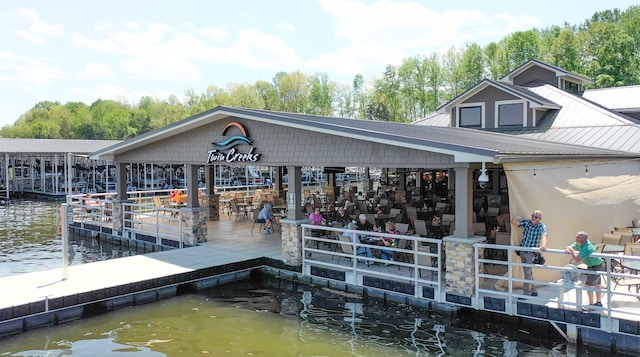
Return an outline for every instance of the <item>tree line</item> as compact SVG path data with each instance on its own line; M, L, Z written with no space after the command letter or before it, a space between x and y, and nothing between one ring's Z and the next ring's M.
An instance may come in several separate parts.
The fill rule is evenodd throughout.
M568 24L512 33L501 40L482 47L475 43L450 48L444 53L434 53L405 58L400 65L387 65L378 77L367 81L361 74L355 74L352 84L346 85L332 81L326 73L306 74L298 71L278 72L270 82L260 80L252 84L230 84L223 88L211 85L200 95L191 89L186 91L182 100L174 94L163 100L145 96L137 103L131 104L124 100L97 100L90 105L80 102L67 102L41 101L10 125L4 126L0 131L2 137L121 140L136 136L221 105L328 116L399 122L411 122L426 117L439 106L460 94L485 78L498 79L528 60L537 59L594 80L593 88L640 84L640 6L635 5L623 11L617 9L598 12L578 26Z

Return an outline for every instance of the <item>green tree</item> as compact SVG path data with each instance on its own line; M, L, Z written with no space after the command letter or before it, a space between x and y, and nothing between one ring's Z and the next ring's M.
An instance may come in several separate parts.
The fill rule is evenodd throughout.
M540 57L540 38L538 32L535 30L530 30L528 31L521 31L513 33L505 39L505 50L508 66L512 69L532 59L536 59Z
M335 95L335 84L329 80L329 76L325 73L317 73L309 79L310 83L310 87L307 113L317 115L328 116L332 114L333 110L333 103Z

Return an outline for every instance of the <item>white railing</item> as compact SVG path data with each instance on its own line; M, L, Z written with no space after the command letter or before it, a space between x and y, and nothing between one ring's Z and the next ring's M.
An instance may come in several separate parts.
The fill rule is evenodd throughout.
M559 254L568 263L562 266L547 264L543 265L525 264L516 256L515 251L541 252L538 248L528 248L513 246L480 243L475 245L476 256L487 249L502 253L506 260L499 259L481 258L476 260L476 293L473 307L477 309L485 309L483 297L487 296L504 298L506 302L504 314L519 315L516 302L523 302L545 306L549 308L600 314L605 319L600 328L608 332L617 332L613 319L640 320L640 296L636 291L636 285L640 285L640 275L623 268L619 270L607 269L613 265L620 267L621 262L640 262L640 257L617 254L592 254L592 256L602 258L608 268L601 272L592 271L570 263L570 257L563 250L549 249L541 253L548 258ZM602 307L590 306L586 295L582 292L602 293ZM601 289L583 285L587 275L601 275ZM524 296L520 284L529 282L537 286L538 296ZM543 275L542 271L550 272L558 278L551 281L537 280L535 275ZM522 268L529 267L534 269L533 280L523 279ZM488 287L480 283L485 279L491 279L501 285L503 290L498 290L495 285ZM498 273L491 274L483 265L503 267Z
M370 282L366 283L367 278L380 279L404 283L413 287L413 296L434 298L442 296L443 267L442 240L417 236L393 235L386 233L369 232L303 224L302 228L303 238L303 272L313 275L311 271L312 267L345 273L345 282L361 286L378 287ZM356 240L352 242L338 240L338 234L347 236L352 234L378 241L386 237L398 239L398 247L394 247L361 243ZM394 261L381 259L381 250L386 250L393 253ZM432 289L432 294L425 296L423 286ZM368 249L372 252L372 257L367 256ZM389 290L387 286L378 288Z
M463 303L448 300L445 287L442 239L357 231L303 224L302 229L303 274L343 281L349 284L390 290L390 286L382 287L371 285L371 279L381 279L405 283L415 287L409 292L399 291L415 297L456 304L477 309L549 321L568 323L550 314L536 314L536 309L543 311L558 311L563 316L573 311L587 319L602 319L593 326L587 324L583 326L621 334L620 320L640 321L640 295L636 290L640 282L640 276L637 271L607 269L602 272L591 271L569 264L570 258L563 250L549 249L541 253L547 257L547 265L523 264L514 251L541 252L537 248L479 243L473 245L475 253L475 284L472 296ZM353 234L376 238L391 237L410 243L407 247L400 245L396 248L365 243L340 241L336 237L340 234L344 235ZM620 262L637 262L640 266L640 257L626 256L619 254L593 254L604 259L608 268L613 264L620 267ZM589 305L586 295L587 291L602 293L602 307ZM587 275L601 275L602 288L588 287L583 282ZM536 286L538 296L523 295L521 285L528 282ZM393 261L380 259L380 249L391 250L397 259ZM527 281L522 274L524 266L533 268L533 280ZM358 248L371 249L374 253L373 257L358 254ZM558 261L554 255L561 255L566 264L558 265L548 264L549 260ZM421 287L433 288L433 296L425 296ZM499 300L500 308L486 305L487 301ZM547 282L538 277L550 275L556 277Z
M153 205L137 203L123 203L124 214L123 215L123 236L135 239L153 239L155 244L176 246L183 249L184 243L182 239L183 235L183 227L179 208L172 208L158 207ZM172 245L168 241L174 242Z
M150 204L135 203L122 203L124 212L122 216L121 226L123 230L123 237L148 241L156 244L173 246L183 248L182 220L180 218L180 209L159 207ZM96 204L91 206L77 201L70 203L72 218L69 222L75 224L81 228L103 233L111 233L114 226L113 203L109 200L92 198Z

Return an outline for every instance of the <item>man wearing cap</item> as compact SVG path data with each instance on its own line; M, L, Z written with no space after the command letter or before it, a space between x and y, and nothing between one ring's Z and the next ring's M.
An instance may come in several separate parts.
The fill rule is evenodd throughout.
M368 231L376 231L376 232L380 231L379 227L375 226L370 222L367 219L366 215L364 214L360 214L358 218L358 222L356 224L356 228L357 230Z

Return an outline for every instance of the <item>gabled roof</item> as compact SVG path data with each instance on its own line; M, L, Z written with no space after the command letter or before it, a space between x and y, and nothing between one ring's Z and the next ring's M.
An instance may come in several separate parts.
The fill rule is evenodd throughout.
M75 153L86 154L123 142L112 140L79 140L57 139L42 139L20 138L0 138L0 152L5 153Z
M465 101L474 95L490 86L494 87L500 90L527 101L530 103L531 108L559 109L560 106L545 98L531 91L524 87L516 86L502 82L495 81L490 79L484 79L470 89L461 94L450 101L442 105L435 110L439 113L447 113L455 106Z
M513 83L513 78L518 75L534 66L537 66L546 69L555 73L556 77L563 78L567 78L575 82L583 84L591 84L594 82L592 80L587 78L570 72L566 70L540 61L535 59L533 59L526 62L522 65L513 70L500 79L501 82L505 82L511 84Z
M178 122L93 153L90 157L94 159L111 159L115 156L162 140L176 134L192 130L215 121L231 117L251 120L348 138L451 155L459 162L499 161L499 156L541 156L549 158L584 157L628 157L626 153L558 143L546 142L497 133L464 128L418 126L409 124L318 116L220 106Z
M640 85L636 85L634 86L629 86L606 88L585 90L582 95L583 97L601 105L620 112L629 113L640 112Z
M561 109L548 111L546 115L539 119L536 127L518 128L474 129L480 131L492 131L516 136L542 140L553 142L587 146L604 149L625 151L631 153L640 153L640 127L637 120L607 108L584 98L547 84L540 82L537 86L533 83L528 87L529 91L560 105ZM446 114L435 114L417 122L413 124L429 126L450 126L450 114Z
M635 119L618 113L583 98L550 85L547 84L529 89L562 105L562 109L550 112L540 120L538 126L532 130L525 128L502 130L500 132L518 136L571 144L584 145L606 149L625 151L633 153L640 153L640 126Z

